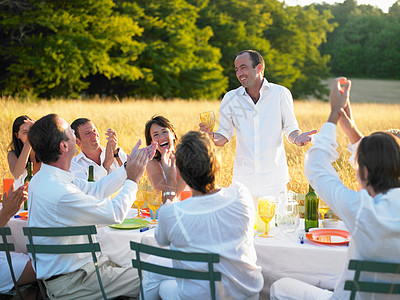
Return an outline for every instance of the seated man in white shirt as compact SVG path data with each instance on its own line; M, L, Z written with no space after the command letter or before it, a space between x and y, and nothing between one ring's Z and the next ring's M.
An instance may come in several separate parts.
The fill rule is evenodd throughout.
M122 222L126 217L130 208L134 202L139 181L143 174L148 160L153 157L156 148L154 144L139 150L140 140L132 150L131 156L127 163L111 174L96 182L89 182L83 179L77 178L69 171L71 161L77 150L74 132L66 121L55 114L50 114L38 120L30 129L28 135L29 141L36 154L42 162L42 166L39 172L34 176L29 185L28 198L29 211L28 226L47 227L62 227L86 225L109 225ZM38 254L37 258L36 273L38 279L44 280L50 299L101 299L102 295L96 277L91 254L58 255L48 254ZM131 267L120 267L108 260L107 256L101 255L98 262L101 276L107 297L111 299L118 296L139 297L139 283L137 271ZM47 237L37 237L36 241L41 244L52 243L64 244L70 242L84 242L84 236L55 238ZM108 197L119 189L122 190L112 199ZM122 247L130 245L119 245Z
M337 134L337 123L349 106L350 81L345 78L336 78L332 86L330 99L331 107L331 112L327 122L323 125L311 148L306 152L305 163L305 174L309 182L320 196L343 221L351 234L351 240L348 250L348 259L355 259L400 263L399 251L400 245L400 219L398 215L400 208L400 140L390 133L384 132L377 132L361 139L356 155L357 171L357 178L360 188L358 192L349 189L343 184L332 165L334 161L338 158L336 138ZM344 281L353 279L355 271L349 271L346 266L335 287L334 292L328 291L291 278L282 278L271 285L271 299L349 299L350 291L344 291ZM393 299L393 295L367 294L359 293L360 299ZM371 281L382 281L382 275L368 274L363 279ZM400 283L400 276L394 277L389 280L394 283Z
M109 128L106 133L107 139L107 143L106 147L101 146L100 143L99 134L93 122L86 118L79 118L74 121L71 126L75 133L76 139L76 143L82 151L72 159L70 170L75 176L84 179L88 179L88 172L89 166L94 166L94 180L97 181L116 170L127 160L127 156L124 152L118 145L118 139L117 134L113 129Z
M219 161L215 154L215 146L206 133L192 131L183 136L176 149L176 164L182 177L191 189L193 196L184 201L162 206L159 212L158 226L155 232L155 238L159 244L165 246L169 245L171 249L191 252L216 253L220 255L220 262L214 265L214 270L221 272L222 280L216 284L217 299L258 299L259 293L263 286L263 279L260 268L256 263L257 259L253 241L255 210L250 192L243 184L235 183L227 188L220 188L216 186L216 176L219 169ZM202 281L173 278L146 272L144 281L145 299L207 299L211 299L209 282ZM173 265L179 268L207 270L207 265L201 266L197 263L174 261ZM162 264L168 265L167 260L157 260ZM168 192L164 192L165 197L173 198Z
M0 212L0 227L5 227L8 222L19 210L22 204L27 198L27 183L25 185L12 192L12 188L7 192L4 193ZM20 285L36 282L36 275L34 271L30 260L27 255L22 253L12 252L11 256L14 273L16 277L17 284ZM0 252L0 293L4 293L9 291L15 286L10 272L5 252ZM25 298L28 295L24 294Z

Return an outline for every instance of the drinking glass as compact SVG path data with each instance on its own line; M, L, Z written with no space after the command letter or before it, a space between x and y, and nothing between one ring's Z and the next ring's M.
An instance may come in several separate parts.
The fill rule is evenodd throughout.
M273 235L268 233L268 224L273 217L275 213L275 201L274 197L259 197L258 200L258 213L260 217L265 224L266 226L266 230L264 234L260 234L259 237L265 237L270 238L268 237L273 237Z
M4 193L4 192L8 192L10 188L13 184L14 182L14 178L11 172L10 171L6 171L3 175L3 195Z
M150 186L140 185L137 192L136 199L134 202L138 209L138 213L136 217L134 218L143 218L145 217L140 214L140 209L144 204L148 197L148 193L147 190L152 188Z
M162 202L162 193L160 190L156 190L152 189L150 193L148 195L147 201L147 205L151 210L153 214L153 220L149 223L152 224L156 224L159 223L155 220L156 216L156 212L159 208Z
M322 222L324 220L324 216L327 212L329 210L329 206L322 200L320 198L319 203L319 213L321 214L321 218Z
M211 133L215 125L215 118L214 111L206 111L208 112L204 112L200 113L200 119L203 124L207 126L208 129L210 129Z
M298 208L298 202L293 198L294 194L289 192L288 194L284 193L280 194L280 204L282 204L282 207L279 207L277 217L277 225L280 230L285 233L292 232L296 231L300 223L300 220Z

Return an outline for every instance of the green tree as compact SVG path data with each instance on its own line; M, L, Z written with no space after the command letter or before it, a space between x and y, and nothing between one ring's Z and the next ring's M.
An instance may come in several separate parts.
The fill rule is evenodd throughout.
M190 4L183 0L139 0L137 1L117 1L120 13L128 15L143 28L144 32L140 39L147 44L145 48L138 58L138 66L147 72L143 78L128 86L124 85L125 91L128 95L155 96L161 96L165 98L176 97L197 99L201 98L214 99L220 96L227 89L227 80L223 75L219 60L221 56L219 49L210 45L209 40L213 33L210 27L200 29L195 25L198 17L198 9Z
M7 94L11 94L31 92L44 96L75 96L90 84L83 80L91 74L102 74L108 78L119 77L132 81L143 77L143 72L133 63L144 48L144 44L132 38L142 33L142 29L130 18L113 13L114 4L112 0L79 0L62 1L17 0L1 2L0 21L0 27L2 42L0 49L1 65L5 66L6 71L0 77L3 91Z

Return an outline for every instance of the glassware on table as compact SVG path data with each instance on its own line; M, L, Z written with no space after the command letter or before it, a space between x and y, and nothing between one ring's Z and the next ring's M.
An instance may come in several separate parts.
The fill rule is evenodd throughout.
M6 171L3 175L3 195L4 193L4 192L8 192L10 188L13 184L14 182L14 178L11 172L10 171Z
M269 238L275 236L269 233L268 232L268 224L273 217L274 217L275 211L275 197L270 197L266 196L264 197L260 197L259 196L257 205L258 207L258 213L263 222L264 222L266 226L266 230L264 234L259 234L259 237L265 237Z
M147 200L147 205L152 212L153 218L151 222L150 220L150 224L155 224L159 223L155 220L157 211L161 205L162 201L162 191L153 189L149 192Z
M287 233L296 231L299 226L300 222L299 212L298 207L298 202L294 198L294 193L290 191L287 194L283 192L280 196L280 202L279 200L280 205L278 209L277 218L277 226L282 232Z
M319 207L318 205L319 212L321 215L321 219L323 222L324 218L324 215L328 212L329 208L329 207L323 200L319 199Z

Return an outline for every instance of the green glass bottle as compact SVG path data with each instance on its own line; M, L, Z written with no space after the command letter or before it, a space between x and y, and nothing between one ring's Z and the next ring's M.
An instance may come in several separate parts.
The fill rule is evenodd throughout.
M28 162L27 169L27 173L28 173L24 180L24 183L28 182L32 179L33 175L33 173L32 162ZM27 199L24 203L24 210L28 210L28 201Z
M93 166L89 166L89 171L88 182L95 182L94 177L94 168Z
M309 192L306 194L305 199L305 231L308 232L310 228L318 228L318 211L319 199L313 188L309 184Z

